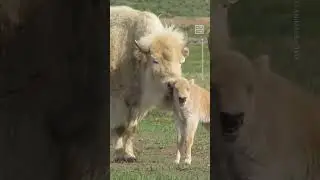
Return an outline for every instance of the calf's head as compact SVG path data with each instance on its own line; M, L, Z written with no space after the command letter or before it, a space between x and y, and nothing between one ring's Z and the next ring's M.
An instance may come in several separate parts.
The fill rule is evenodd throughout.
M173 97L174 101L179 104L179 106L183 107L186 103L186 101L190 98L191 92L191 86L194 82L194 80L192 79L188 80L184 78L180 77L182 78L177 79L173 85L172 84L173 93Z

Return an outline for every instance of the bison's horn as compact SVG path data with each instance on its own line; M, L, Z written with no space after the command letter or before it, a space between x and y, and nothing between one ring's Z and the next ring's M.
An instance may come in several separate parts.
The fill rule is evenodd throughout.
M150 52L150 49L145 49L142 47L141 46L137 40L135 40L135 44L141 52L148 53Z

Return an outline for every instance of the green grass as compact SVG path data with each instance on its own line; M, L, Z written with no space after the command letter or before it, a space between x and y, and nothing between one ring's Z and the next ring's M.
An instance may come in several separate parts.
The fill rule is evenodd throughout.
M177 165L174 164L176 145L176 133L172 116L170 112L167 113L156 110L154 110L143 120L139 124L138 132L135 138L135 152L138 159L136 163L110 163L111 179L114 180L199 180L205 180L209 179L210 169L209 165L210 163L210 146L209 142L210 134L200 124L195 137L195 141L192 150L192 162L191 166ZM209 89L210 62L208 48L204 47L204 79L202 79L201 68L201 46L192 46L190 49L190 55L183 66L184 76L188 78L194 78L196 83L208 89ZM111 159L112 157L112 147L111 149Z

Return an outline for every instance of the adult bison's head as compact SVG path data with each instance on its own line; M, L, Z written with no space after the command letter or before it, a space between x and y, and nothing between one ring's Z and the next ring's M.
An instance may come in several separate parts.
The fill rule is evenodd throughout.
M181 76L182 72L181 65L185 62L185 58L189 55L189 50L186 46L185 38L184 34L176 29L172 26L170 26L145 36L135 41L136 46L138 47L139 51L143 53L146 60L146 65L144 70L143 81L145 85L156 87L161 87L166 88L167 83L173 78Z

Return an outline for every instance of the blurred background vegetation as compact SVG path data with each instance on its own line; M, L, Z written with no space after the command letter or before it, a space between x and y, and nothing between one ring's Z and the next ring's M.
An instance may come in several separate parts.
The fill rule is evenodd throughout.
M191 44L201 44L201 38L204 38L204 42L207 43L207 35L210 29L210 21L209 23L210 15L210 0L176 0L172 1L168 0L110 0L110 5L124 5L129 6L136 9L148 11L152 12L159 16L160 19L166 24L174 24L179 27L185 32L187 33ZM195 32L195 24L201 24L205 25L205 35L197 35L193 32Z
M147 10L153 12L158 15L163 13L163 16L185 16L189 17L200 16L204 16L209 17L210 15L210 0L110 0L110 5L127 5L140 10Z
M233 40L234 47L240 50L250 57L253 58L261 54L268 54L271 58L271 68L278 73L312 91L320 93L320 13L319 9L320 1L304 0L283 0L279 1L273 0L268 1L241 0L229 9L229 17L230 33ZM295 51L299 54L298 58L294 58ZM295 41L294 36L300 36Z

